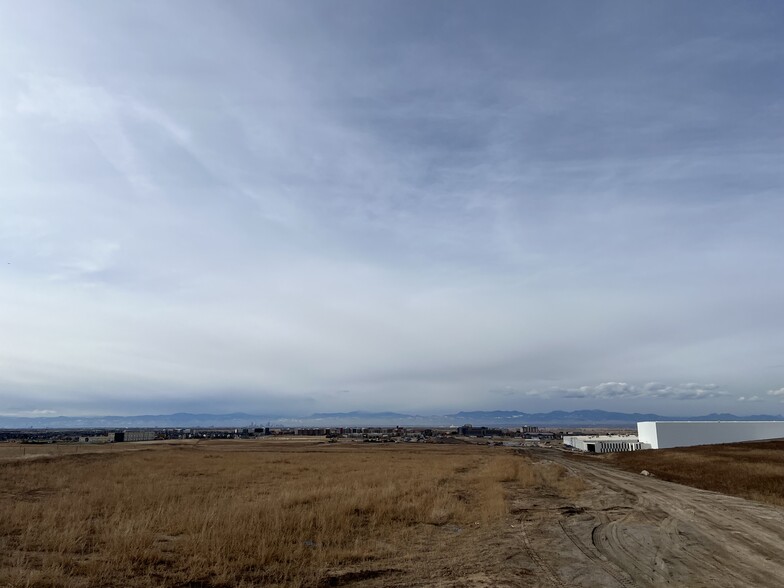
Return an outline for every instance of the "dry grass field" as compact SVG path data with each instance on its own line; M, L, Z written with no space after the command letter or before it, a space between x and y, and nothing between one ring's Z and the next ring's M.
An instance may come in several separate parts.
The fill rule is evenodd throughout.
M509 493L518 488L541 488L544 492L566 494L580 488L561 465L538 464L504 449L466 445L394 445L293 443L262 441L130 444L102 447L42 447L21 455L20 445L0 445L0 586L127 586L132 587L263 586L328 586L378 578L390 585L417 585L422 580L469 575L499 556L496 549L485 552L476 548L509 531Z
M644 469L662 479L679 483L702 489L714 491L784 507L784 440L773 441L704 446L639 452L608 454L603 458L623 469L638 473Z

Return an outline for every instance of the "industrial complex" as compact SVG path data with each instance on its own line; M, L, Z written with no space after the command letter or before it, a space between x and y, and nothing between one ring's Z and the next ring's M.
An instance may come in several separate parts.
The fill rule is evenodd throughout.
M601 453L623 451L634 451L644 449L658 449L773 439L784 438L784 421L652 421L650 422L637 422L638 436L563 436L564 445L580 450L592 453Z
M657 449L748 441L784 438L784 421L656 421L637 423L639 441L643 448Z
M636 436L621 436L617 435L601 436L590 436L563 436L563 444L582 451L593 453L601 453L625 451L633 451L641 449L639 441Z

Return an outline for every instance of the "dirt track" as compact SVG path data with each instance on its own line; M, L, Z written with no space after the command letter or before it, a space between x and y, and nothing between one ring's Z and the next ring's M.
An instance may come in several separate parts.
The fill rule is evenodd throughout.
M536 458L560 463L589 484L590 488L572 501L555 496L519 496L515 500L513 513L519 518L521 530L520 546L530 560L534 572L519 585L544 587L649 586L728 587L779 587L784 585L784 510L732 497L682 486L618 470L590 458L574 460L556 450L537 450Z

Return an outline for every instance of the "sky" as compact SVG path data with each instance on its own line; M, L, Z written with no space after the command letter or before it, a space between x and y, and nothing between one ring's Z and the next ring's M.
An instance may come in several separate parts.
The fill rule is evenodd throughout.
M180 411L285 414L363 410L434 414L460 410L572 410L586 408L679 415L783 413L784 392L784 5L777 1L613 2L317 1L0 2L0 415L150 414Z

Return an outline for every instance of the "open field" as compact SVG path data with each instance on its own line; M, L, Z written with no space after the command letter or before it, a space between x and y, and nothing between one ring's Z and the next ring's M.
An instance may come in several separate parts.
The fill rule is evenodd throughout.
M19 455L19 446L0 446L0 586L168 587L293 586L437 587L510 586L543 588L611 586L778 587L784 574L784 509L667 482L616 469L598 456L580 458L556 449L514 449L473 445L432 445L266 441L155 442L93 447L48 447L49 454Z
M638 473L644 469L662 479L699 488L723 493L784 507L784 439L775 441L753 442L610 454L606 454L603 458L623 469Z
M433 582L473 576L479 583L487 567L494 568L502 551L491 547L511 532L508 493L524 487L547 488L549 492L569 492L573 487L563 466L536 466L529 460L498 449L472 446L420 446L235 441L231 442L128 444L96 447L50 446L19 456L20 447L4 446L0 454L0 586L315 586L394 577L389 584Z

